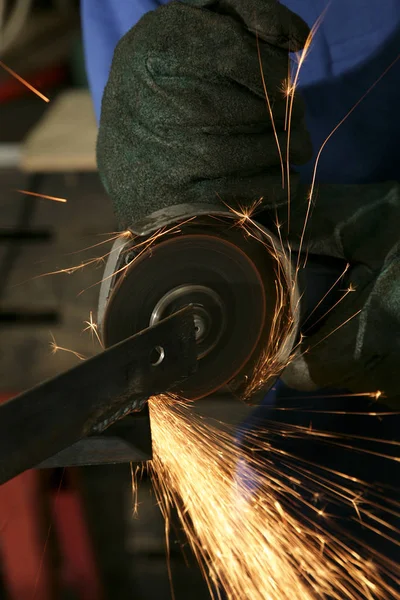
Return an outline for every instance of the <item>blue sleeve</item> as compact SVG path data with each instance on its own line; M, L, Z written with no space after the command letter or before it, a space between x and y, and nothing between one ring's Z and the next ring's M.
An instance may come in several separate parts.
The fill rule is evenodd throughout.
M398 150L400 131L399 107L400 103L400 62L399 58L400 38L400 19L399 0L281 0L286 5L301 16L311 26L324 14L300 74L300 85L306 108L306 120L315 150L313 160L299 170L304 181L309 182L312 177L315 159L319 149L329 135L342 119L352 111L324 148L318 165L317 180L321 183L375 183L392 179L399 180L400 154ZM371 89L353 112L353 106Z
M372 85L378 80L398 55L400 40L400 21L399 0L318 0L280 0L312 26L327 8L301 72L300 83L306 107L306 119L316 153L328 135ZM400 59L343 123L324 149L318 168L318 181L332 183L364 183L398 179L400 167L400 155L398 151L398 140L400 136L400 120L398 116L400 101ZM107 81L115 46L123 35L147 12L155 9L170 0L81 0L82 21L87 72L97 119L99 120L103 90ZM299 169L304 182L311 181L314 161Z
M81 14L85 52L86 68L97 120L99 121L102 95L107 81L115 47L120 39L130 28L134 26L145 13L155 9L162 4L166 4L170 0L100 0L81 0Z

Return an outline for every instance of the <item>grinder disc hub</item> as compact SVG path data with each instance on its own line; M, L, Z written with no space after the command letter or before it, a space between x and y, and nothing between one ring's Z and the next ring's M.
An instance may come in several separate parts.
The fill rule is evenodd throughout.
M194 312L195 335L198 347L198 360L202 359L215 347L222 335L226 325L226 310L218 293L209 287L200 285L186 284L177 287L167 292L157 303L152 312L149 325L152 326L185 306L192 305Z

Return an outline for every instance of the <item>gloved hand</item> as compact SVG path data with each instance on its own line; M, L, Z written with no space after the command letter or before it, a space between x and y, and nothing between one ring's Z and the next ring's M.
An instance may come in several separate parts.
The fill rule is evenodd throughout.
M146 15L125 35L117 46L103 99L97 150L98 165L102 181L112 200L121 228L131 226L158 209L186 203L218 203L221 199L231 205L238 202L244 207L263 197L265 206L273 206L286 201L287 191L282 186L280 158L264 91L258 54L257 36L265 81L283 159L286 152L285 112L287 102L282 88L288 75L289 51L300 51L309 33L307 25L296 15L274 0L187 0L167 4ZM296 165L311 158L311 145L304 125L302 104L297 98L293 111L291 141L291 161ZM292 189L296 186L293 173Z
M398 374L400 363L400 184L393 182L373 185L322 185L317 189L315 205L307 229L303 250L311 254L340 258L351 265L346 278L350 291L329 313L322 327L312 336L303 340L299 357L284 371L283 379L287 385L296 389L309 390L326 387L339 387L357 393L372 393L380 390L383 394L383 402L398 408L400 404L400 379ZM290 232L286 234L294 250L299 246L306 212L306 201L295 203L291 218Z

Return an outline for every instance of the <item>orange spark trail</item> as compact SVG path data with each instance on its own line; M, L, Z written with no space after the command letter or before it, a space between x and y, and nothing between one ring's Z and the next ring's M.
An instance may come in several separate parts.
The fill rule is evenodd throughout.
M313 327L317 324L323 319L341 303L342 303L345 298L351 293L355 292L357 290L356 289L351 283L348 288L340 299L336 301L336 303L329 308L326 312L313 323ZM319 304L323 301L321 300Z
M334 134L361 103L398 61L400 57L400 53L368 89L341 120L334 128L326 138L322 144L317 154L314 166L311 184L308 199L308 205L300 241L299 250L299 257L301 252L304 239L305 232L308 222L315 187L317 170L322 152L328 142Z
M261 54L258 36L257 34L256 38L258 57L263 88L268 110L270 117L274 135L277 146L281 166L282 188L286 187L285 186L285 172L283 158L281 149L276 129L273 113L267 89L264 74Z
M288 72L287 79L284 83L282 89L286 99L285 119L284 124L284 130L287 131L288 124L288 120L289 102L292 91L292 84L291 65L290 54L288 57Z
M71 275L77 271L81 270L89 266L93 265L97 265L104 264L106 258L110 255L111 251L99 257L92 258L77 265L71 267L59 269L54 271L43 273L33 277L26 281L31 281L37 279L54 275L63 274ZM24 281L17 285L23 285Z
M279 433L284 436L297 437L312 436L320 439L319 441L331 444L337 447L368 455L374 456L386 459L386 460L400 463L400 457L395 456L385 453L371 450L337 441L342 436L333 433L310 429L303 426L285 424L287 431L283 428L281 423L279 423ZM287 452L269 447L269 450L274 453L289 456ZM383 443L389 445L398 445L398 443L391 443L386 440L378 440L371 439L371 441ZM347 436L351 439L356 439L357 436ZM315 464L312 466L322 468L324 467ZM292 456L293 459L299 460L298 457ZM273 423L271 420L270 424L272 427ZM300 435L295 435L296 431Z
M149 466L154 476L153 481L163 515L169 517L171 506L175 505L184 530L195 555L201 566L212 596L220 597L222 588L228 600L315 600L327 597L337 600L388 600L395 596L394 587L397 581L397 566L367 547L355 551L350 536L332 521L332 532L325 527L330 517L323 508L310 504L292 484L301 484L300 478L283 474L272 458L265 461L257 459L257 451L269 449L268 445L257 447L256 435L250 452L244 456L229 432L219 430L196 415L187 402L167 395L150 399L154 457ZM362 515L369 514L375 522L373 513L360 504L360 494L308 472L310 478L339 502L344 502ZM238 468L243 465L243 460L249 462L256 491L249 491L247 478L238 474ZM288 453L271 448L274 454L290 459ZM305 517L302 505L313 512L316 517ZM382 577L383 572L390 577L390 582ZM381 525L391 528L382 520Z
M323 342L327 339L337 331L343 327L354 318L363 311L360 309L350 317L333 330L314 345L309 349L313 349Z
M77 352L67 348L59 346L56 342L53 335L51 333L52 341L50 341L50 345L52 352L52 354L56 354L58 351L62 351L73 354L75 357L82 361L86 360L85 356Z
M328 431L318 430L310 430L306 427L301 425L295 425L287 423L283 424L277 423L278 427L282 426L286 428L290 429L296 432L299 432L308 436L329 438L334 440L337 439L346 439L368 441L387 445L391 446L400 447L400 441L390 440L384 440L377 438L373 438L360 435L352 434L340 433L336 433Z
M132 461L130 463L131 482L132 494L132 515L137 518L138 514L139 504L138 499L138 476L140 469L140 465L136 465L134 470Z
M306 396L302 396L302 400L314 399L320 399L324 400L334 398L332 399L339 398L358 397L371 398L376 400L380 397L384 397L383 393L380 390L375 392L355 393L314 395ZM298 411L303 409L288 407L276 407L272 410L292 411L293 410ZM298 400L298 396L285 396L285 400ZM373 415L380 414L382 413L367 413ZM389 411L391 412L387 414L393 414L393 411ZM346 410L345 414L349 414ZM354 414L362 414L358 412Z
M46 199L58 202L66 203L68 199L57 197L51 196L30 191L17 189L16 191L23 194L33 196L40 198Z
M103 234L106 235L113 235L113 237L107 239L92 245L85 248L68 253L67 256L72 255L87 251L98 247L103 245L108 244L122 238L129 239L134 237L132 233L128 230L126 231L113 234Z
M136 251L141 248L135 255L132 260L115 271L110 275L93 284L87 288L81 291L78 295L79 296L89 289L119 275L128 269L134 261L138 260L140 256L152 247L157 240L167 235L176 234L181 233L181 227L186 224L195 220L195 217L190 217L184 221L170 227L169 228L165 227L159 229L151 235L151 237L132 245L124 250L124 252L127 256L131 251ZM72 269L76 270L85 266L93 262L93 260L80 266L75 267ZM129 237L126 232L122 232L119 237ZM103 256L100 260L104 260L112 251ZM67 270L62 270L55 273L64 272Z
M304 320L303 327L307 323L310 318L334 288L340 281L343 277L350 267L350 263L347 263L343 271L340 275L324 295L318 303L313 309L310 313L305 321Z
M323 150L327 143L339 128L347 119L354 111L359 105L369 94L398 61L400 57L400 53L368 89L341 120L334 128L330 133L322 144L318 152L314 166L311 187L310 192L310 196L312 197L315 185L316 175L321 154Z
M104 345L101 339L98 331L98 327L97 323L93 320L93 313L94 312L90 311L89 316L89 320L84 322L84 324L88 326L82 330L84 331L82 332L89 331L90 331L93 339L94 337L95 336L101 347L104 349Z
M288 232L290 231L290 218L291 198L290 175L290 152L291 128L293 109L295 93L298 83L300 72L306 58L309 52L312 42L314 36L321 24L329 5L329 3L314 24L311 29L299 58L299 59L292 85L288 79L288 90L287 92L290 97L289 106L289 111L287 119L287 135L286 158L286 170L288 185L287 183L288 201L288 224L287 222Z
M50 102L49 98L47 97L30 84L23 78L14 71L3 62L0 59L0 66L29 89L39 97L47 103Z

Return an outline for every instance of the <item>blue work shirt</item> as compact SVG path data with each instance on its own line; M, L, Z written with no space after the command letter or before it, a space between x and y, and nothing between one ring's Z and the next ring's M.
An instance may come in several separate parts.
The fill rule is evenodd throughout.
M301 70L300 84L306 107L306 118L316 153L325 138L370 87L396 58L400 51L400 0L330 0L287 0L283 3L298 13L311 27L325 10L322 22L314 38L311 50ZM346 183L375 182L398 178L400 159L398 144L400 133L400 59L359 105L328 142L321 156L318 172L318 182ZM82 0L82 14L87 70L97 118L100 116L101 99L110 69L114 48L121 37L147 12L169 0ZM300 169L303 179L308 182L311 176L313 161Z

